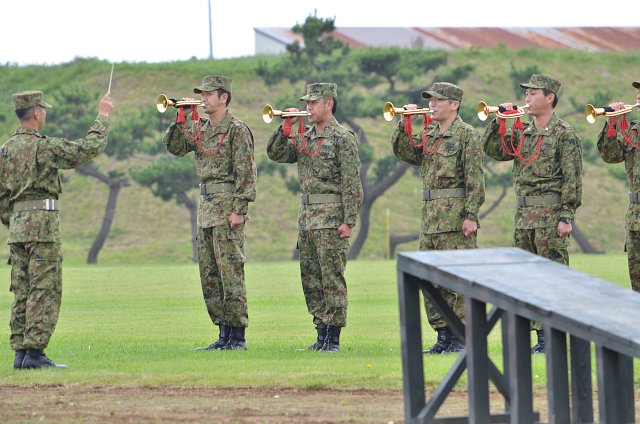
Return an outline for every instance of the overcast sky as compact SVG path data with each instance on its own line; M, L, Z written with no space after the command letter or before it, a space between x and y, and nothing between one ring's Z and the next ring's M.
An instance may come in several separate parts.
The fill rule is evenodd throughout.
M68 62L77 57L94 57L114 62L163 62L209 57L209 33L208 0L0 0L3 41L0 45L0 63L35 64L52 64ZM292 0L211 0L214 58L225 58L251 55L255 52L254 27L291 27L316 11L318 17L335 17L337 27L377 26L400 27L461 27L492 26L514 27L565 26L638 26L640 3L630 0L591 2L567 0L517 1L460 0L456 1L403 0L327 0L320 2Z

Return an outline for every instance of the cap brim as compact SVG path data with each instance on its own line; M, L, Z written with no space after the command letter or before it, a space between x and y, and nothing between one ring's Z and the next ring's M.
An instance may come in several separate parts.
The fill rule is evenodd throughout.
M40 106L47 108L53 108L53 106L44 101L43 100L40 104Z
M634 81L632 84L633 87L637 89L640 89L640 81Z
M440 94L434 91L423 91L422 93L422 97L428 99L432 97L436 98L437 99L446 99L447 97Z

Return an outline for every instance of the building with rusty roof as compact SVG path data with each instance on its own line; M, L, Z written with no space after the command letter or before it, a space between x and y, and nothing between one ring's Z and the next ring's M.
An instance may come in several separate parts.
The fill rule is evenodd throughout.
M385 47L389 46L415 48L454 50L473 48L493 48L501 46L510 49L531 48L554 49L574 49L592 52L606 52L636 50L640 48L640 27L525 27L503 28L452 28L402 27L344 27L335 29L333 36L353 47ZM302 37L286 28L254 28L255 38L255 54L279 54L286 51L286 45L298 40L303 43Z

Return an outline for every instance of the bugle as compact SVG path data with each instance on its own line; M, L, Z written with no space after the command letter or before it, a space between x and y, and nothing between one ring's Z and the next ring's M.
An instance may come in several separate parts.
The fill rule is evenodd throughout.
M401 115L406 115L421 114L430 113L430 108L424 108L409 110L402 108L395 108L392 102L386 102L383 108L383 115L386 121L391 121L396 114Z
M585 108L585 118L587 122L591 124L595 123L597 116L603 115L606 117L611 117L626 114L632 111L634 107L640 106L640 103L636 103L635 105L625 105L621 110L615 111L609 107L603 107L597 108L590 104L587 104Z
M168 98L166 95L162 94L157 98L157 109L160 113L164 113L169 107L192 106L204 106L204 103L202 101L194 100L177 100Z
M518 112L506 114L507 110L499 106L489 106L484 102L482 101L478 103L476 110L478 118L482 121L486 120L490 114L495 113L497 114L497 116L503 119L513 119L524 116L525 111L524 109L530 107L527 105L521 107L513 105L513 110Z
M279 116L283 118L290 117L294 117L298 116L299 117L310 116L310 113L307 111L302 111L290 112L279 110L273 109L271 105L268 104L263 107L262 116L264 123L271 123L275 116Z

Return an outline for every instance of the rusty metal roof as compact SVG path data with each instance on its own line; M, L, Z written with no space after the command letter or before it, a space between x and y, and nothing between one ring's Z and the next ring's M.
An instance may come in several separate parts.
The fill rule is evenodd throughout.
M640 49L640 27L515 27L511 28L489 27L466 28L426 27L343 27L335 29L334 36L353 47L368 46L377 47L388 46L441 49L449 50L464 49L473 47L488 48L503 46L510 49L529 48L556 49L575 49L592 52L613 51L624 51ZM283 28L255 28L255 30L273 37L286 44L300 37Z

